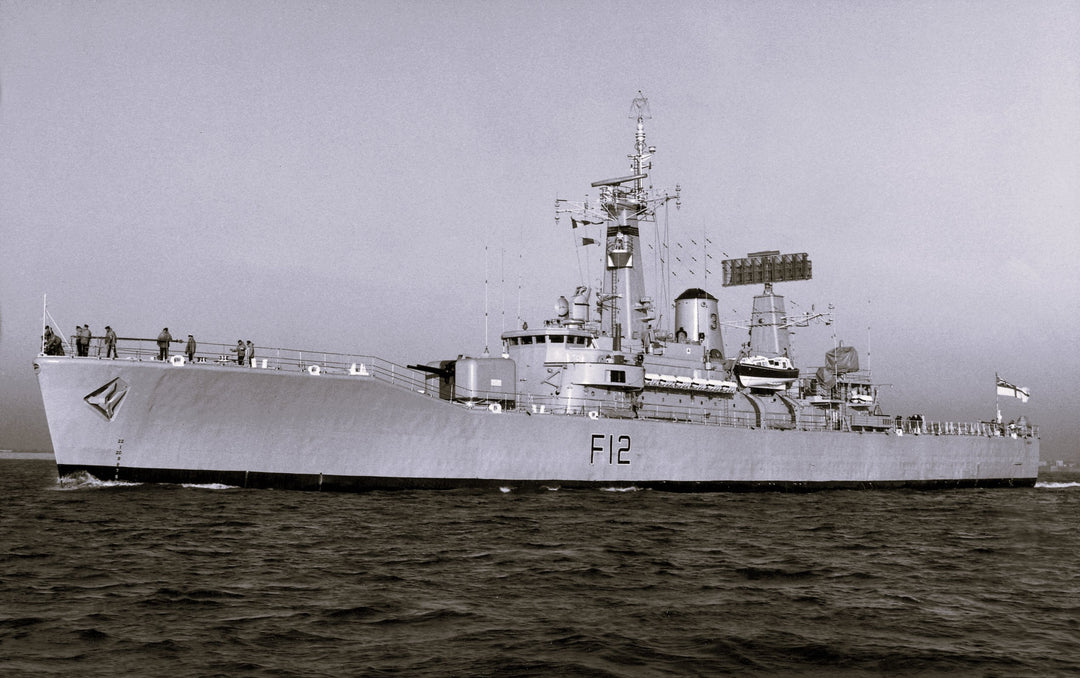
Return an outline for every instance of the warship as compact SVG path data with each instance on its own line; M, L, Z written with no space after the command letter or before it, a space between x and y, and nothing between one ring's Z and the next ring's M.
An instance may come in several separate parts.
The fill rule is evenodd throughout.
M640 93L630 108L636 128L628 175L593 182L594 196L581 204L556 199L556 218L569 213L573 229L597 230L579 251L596 252L601 276L556 300L554 317L502 333L500 350L401 365L372 355L262 348L250 361L224 344L200 344L198 352L175 356L151 339L119 338L116 358L92 349L73 355L40 355L34 361L59 475L85 473L106 481L220 484L239 487L335 491L477 487L526 488L646 488L677 491L814 490L833 488L888 488L1021 487L1035 484L1039 457L1039 431L1025 420L952 422L886 414L871 376L852 346L835 346L817 369L795 366L790 343L790 330L825 314L789 315L776 284L812 278L811 261L807 253L756 252L723 261L722 287L758 286L741 351L726 353L717 297L700 287L687 288L671 301L647 293L642 230L656 227L659 208L682 195L647 184L656 148L645 143L648 101Z

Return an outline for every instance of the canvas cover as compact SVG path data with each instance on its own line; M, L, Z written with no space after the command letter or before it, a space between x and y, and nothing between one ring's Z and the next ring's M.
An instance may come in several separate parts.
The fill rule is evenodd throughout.
M830 350L826 354L826 364L818 369L816 377L819 383L831 390L835 385L837 375L858 371L859 363L856 349L851 346L840 346Z
M842 374L859 370L859 362L857 352L855 348L851 346L840 346L831 350L826 353L826 366L836 374Z

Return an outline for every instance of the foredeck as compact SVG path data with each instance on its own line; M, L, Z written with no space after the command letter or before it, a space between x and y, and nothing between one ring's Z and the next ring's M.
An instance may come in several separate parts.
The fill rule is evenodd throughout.
M252 357L240 361L237 353L238 345L197 341L197 348L191 361L195 365L243 369L262 369L280 371L303 372L313 376L332 375L368 376L421 393L426 393L426 380L423 373L372 355L256 346ZM117 337L116 350L117 360L140 361L159 361L160 352L156 338L128 337ZM66 356L78 359L106 359L106 349L103 337L93 337L86 357L74 356L74 337L70 346L65 346ZM173 339L168 348L168 360L176 364L185 364L190 360L185 352L186 340Z

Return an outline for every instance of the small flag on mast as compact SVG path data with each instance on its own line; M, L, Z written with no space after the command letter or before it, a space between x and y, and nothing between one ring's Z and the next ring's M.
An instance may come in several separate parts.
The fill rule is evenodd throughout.
M1008 382L996 375L997 395L1018 398L1023 402L1027 403L1030 396L1030 390L1026 387L1018 387Z
M578 219L572 216L571 215L572 228L576 229L580 226L589 225L596 225L604 223L602 220L598 221L592 218L588 217L583 217L582 219Z

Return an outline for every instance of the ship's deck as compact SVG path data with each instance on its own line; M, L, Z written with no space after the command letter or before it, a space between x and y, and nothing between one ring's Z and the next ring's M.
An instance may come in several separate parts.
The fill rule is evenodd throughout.
M433 387L428 374L372 355L255 346L253 361L242 364L237 360L236 345L198 341L193 363L201 367L229 369L261 369L302 373L310 375L371 378L428 397L439 398L438 387ZM745 417L717 417L692 403L684 406L650 405L637 410L637 418L681 422L686 424L740 428L766 428L823 431L851 430L833 421L808 401L796 423L771 421L767 418L761 422ZM893 435L930 435L1039 437L1038 427L1022 423L931 421L909 417L896 417L885 433ZM518 393L514 407L506 408L505 413L527 416L543 415L606 417L605 402L599 401L569 414L556 398ZM140 361L157 361L160 353L156 338L117 337L117 360ZM75 356L75 340L73 336L65 346L66 356L78 360L105 360L106 350L103 337L92 337L86 358ZM173 339L169 348L169 360L175 364L188 364L185 354L186 339ZM449 404L467 408L488 407L487 402L461 400Z

